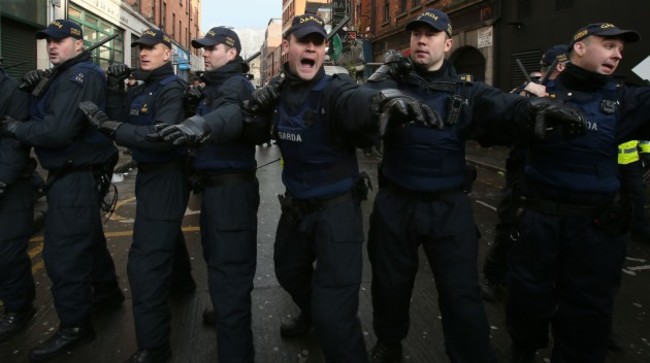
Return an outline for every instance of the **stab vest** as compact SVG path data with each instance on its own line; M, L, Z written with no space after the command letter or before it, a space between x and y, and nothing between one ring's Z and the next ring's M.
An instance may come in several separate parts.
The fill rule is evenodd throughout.
M525 171L526 175L537 181L559 189L600 193L611 193L619 189L620 183L618 178L617 153L617 145L615 137L617 122L617 87L615 82L610 82L602 89L596 92L584 93L565 89L562 85L556 82L547 91L551 97L581 110L589 124L587 134L574 137L563 136L558 132L550 132L543 143L531 146Z
M391 182L409 190L424 192L434 192L452 189L459 189L463 187L465 179L465 145L458 135L457 123L460 115L463 102L462 93L466 81L460 77L458 81L439 81L429 82L425 85L406 82L399 82L398 89L428 105L432 110L436 110L446 122L446 127L441 130L431 128L411 123L405 125L395 122L389 122L388 129L384 137L384 151L382 165L382 175Z
M256 168L255 153L255 147L251 145L235 140L234 142L215 144L211 143L207 144L198 152L194 158L193 166L197 169L202 170L225 170L229 169L242 170L252 170ZM220 85L214 86L208 84L205 89L206 95L201 101L197 109L197 114L202 116L214 110L209 103L218 91ZM245 81L244 84L249 84L249 92L253 92L253 87L243 74L239 74L232 77L240 77Z
M322 198L338 195L350 191L359 175L355 150L345 146L333 144L328 137L326 111L323 107L323 90L331 78L325 75L310 92L301 110L292 115L287 112L284 98L280 101L274 122L275 136L283 156L284 166L282 178L289 194L299 199Z
M50 148L43 146L35 146L34 149L43 168L50 170L60 168L64 166L82 166L99 164L105 162L107 156L114 153L113 141L89 125L85 125L81 135L67 146L60 148ZM41 97L30 105L30 111L31 119L37 122L43 122L47 112L48 105L59 87L68 86L62 82L70 81L70 77L77 77L82 74L96 73L101 79L105 79L103 71L96 65L90 62L78 62L52 79L45 92ZM64 122L77 122L77 120L67 120ZM87 123L85 118L79 122ZM103 110L104 104L98 106Z
M177 80L177 75L169 75L169 76L151 83L142 85L140 90L136 90L136 94L130 106L129 121L132 124L138 126L149 126L153 124L155 120L155 105L157 95L163 87ZM169 161L177 158L181 155L174 150L166 151L157 151L137 149L132 149L132 157L136 162L145 163L157 163Z

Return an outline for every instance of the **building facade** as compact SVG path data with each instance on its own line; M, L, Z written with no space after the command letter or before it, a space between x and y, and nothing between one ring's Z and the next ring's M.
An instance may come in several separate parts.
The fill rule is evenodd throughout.
M578 28L595 22L610 22L624 29L635 29L641 36L641 42L625 45L622 61L615 72L625 77L626 81L640 84L643 80L632 72L632 68L649 56L650 23L647 18L647 12L643 11L639 2L632 0L556 0L552 1L538 0L520 0L515 2L501 1L500 20L496 33L499 47L496 53L495 83L505 88L520 84L524 79L516 63L516 59L521 59L529 72L539 68L539 61L544 50L555 44L567 44Z
M260 85L266 85L271 78L280 73L282 61L281 60L282 26L283 23L281 18L271 18L268 23L265 32L264 40L260 52Z
M632 68L647 56L647 42L643 41L644 36L650 36L650 26L643 11L638 11L638 2L631 0L612 1L606 0L519 0L515 1L495 0L359 0L359 37L370 42L372 57L366 62L383 62L384 54L393 49L404 52L409 48L410 34L403 30L406 24L428 8L436 8L445 11L450 17L453 29L454 46L448 58L460 73L470 73L477 79L508 91L526 79L516 62L518 58L528 73L539 69L539 61L544 50L555 44L566 44L577 29L589 23L609 21L625 29L636 29L642 36L642 43L626 46L624 59L617 72L625 76L628 80L642 81L631 72Z
M174 63L177 73L185 79L191 70L198 70L203 66L203 62L197 50L192 50L190 45L191 39L198 37L201 12L201 0L16 0L10 2L0 1L0 53L5 59L5 66L10 66L26 60L26 63L13 67L8 70L13 76L20 77L26 72L33 69L44 69L50 67L44 40L34 40L34 32L43 28L54 19L65 18L78 22L83 27L85 45L90 46L103 39L116 33L121 35L93 51L92 55L95 62L105 69L112 63L125 63L132 67L137 67L138 51L130 47L131 42L137 39L144 30L152 27L161 28L173 38Z

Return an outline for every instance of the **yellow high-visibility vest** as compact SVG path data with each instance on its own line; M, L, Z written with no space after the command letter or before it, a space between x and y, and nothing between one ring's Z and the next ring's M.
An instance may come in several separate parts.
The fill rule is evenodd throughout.
M639 140L638 146L639 152L640 153L646 153L650 154L650 141L646 140Z
M626 165L636 161L640 160L637 147L639 143L637 139L620 144L618 147L618 164Z

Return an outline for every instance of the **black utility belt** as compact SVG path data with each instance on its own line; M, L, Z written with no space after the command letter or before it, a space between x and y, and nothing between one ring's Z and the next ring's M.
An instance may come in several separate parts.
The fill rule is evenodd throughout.
M104 164L96 164L94 165L70 166L65 166L60 168L48 169L48 175L43 186L44 191L45 190L49 189L54 182L64 176L69 174L83 172L93 172L93 177L98 177L99 172L103 170Z
M530 199L526 198L523 203L524 207L531 209L540 213L558 216L593 217L600 208L603 208L603 204L593 205L582 205L563 203L555 201L543 199Z
M388 180L384 180L382 183L382 187L398 195L427 202L438 200L448 195L459 193L462 193L462 187L437 191L428 192L422 191L415 191L407 189Z
M195 174L204 186L218 186L222 185L233 184L255 180L256 176L255 171L254 170L250 171L244 171L222 172L198 171Z
M345 192L345 193L329 198L321 198L301 199L295 198L287 194L278 194L278 198L283 212L290 212L288 211L298 212L303 215L327 208L353 199L353 195L352 192Z
M70 166L65 166L60 168L48 169L48 175L63 176L61 175L80 172L89 172L100 169L102 166L102 164L98 164L94 165Z

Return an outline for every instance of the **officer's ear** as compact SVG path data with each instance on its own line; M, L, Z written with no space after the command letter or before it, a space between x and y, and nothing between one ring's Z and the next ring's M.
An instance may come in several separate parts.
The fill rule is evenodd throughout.
M287 53L289 48L290 42L291 41L290 38L294 36L291 34L290 34L288 35L282 39L282 52L283 54Z
M81 39L75 39L74 43L76 53L81 53L84 49L84 41Z
M445 41L445 45L444 52L446 53L450 51L452 49L453 45L453 39L450 37L448 35Z
M228 61L231 61L237 58L237 49L233 47L227 47Z
M163 47L165 47L163 55L163 60L166 62L170 60L172 55L172 51L169 47L165 46Z
M587 45L587 42L583 41L577 41L573 46L573 52L577 55L581 57L582 56L585 54Z

